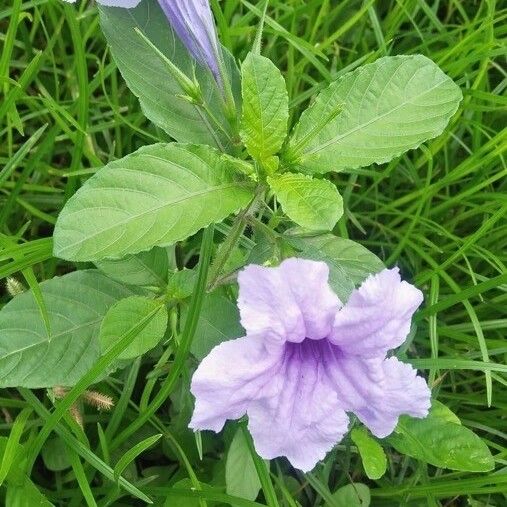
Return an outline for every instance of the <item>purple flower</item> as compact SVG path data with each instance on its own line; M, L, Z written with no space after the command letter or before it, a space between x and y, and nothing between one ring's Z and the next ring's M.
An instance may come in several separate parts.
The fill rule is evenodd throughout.
M175 32L192 56L202 65L210 69L218 83L222 82L220 71L220 64L221 54L210 5L208 0L157 0ZM101 5L114 7L133 8L137 6L141 0L96 0ZM77 0L64 0L73 3Z
M191 390L196 400L190 427L196 430L221 430L227 419L237 419L248 413L250 431L257 451L262 458L270 459L285 455L295 467L308 472L347 432L349 421L346 412L352 412L378 437L385 437L393 431L401 414L425 418L430 406L430 390L424 380L411 366L385 354L403 343L410 329L411 317L422 301L422 292L401 279L397 267L369 277L352 295L344 306L328 285L328 268L325 263L293 258L272 269L251 264L239 274L239 310L247 336L220 344L203 360L193 376Z
M192 55L200 64L209 68L219 84L221 81L219 63L221 56L220 50L210 5L208 0L158 0L172 27L175 31L180 39Z

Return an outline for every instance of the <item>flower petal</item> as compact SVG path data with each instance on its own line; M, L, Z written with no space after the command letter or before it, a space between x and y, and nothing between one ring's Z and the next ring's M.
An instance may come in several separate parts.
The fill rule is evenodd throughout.
M195 409L189 426L194 429L202 430L209 429L217 432L221 430L227 419L237 419L244 415L250 402L255 398L272 376L271 371L280 361L282 350L278 352L274 350L268 352L262 341L247 337L224 342L214 348L199 365L192 378L191 391L195 398Z
M413 314L423 300L422 292L412 285L400 279L398 267L390 270L386 269L375 275L370 276L357 290L353 291L347 303L337 314L332 334L330 338L332 342L348 353L369 356L383 355L389 350L397 347L404 342L410 330L411 320Z
M210 5L208 0L159 0L159 3L170 23L180 39L194 58L200 63L208 67L212 72L220 84L219 60L220 50Z
M326 368L330 381L334 385L342 406L345 410L355 413L360 420L378 437L383 438L390 434L396 426L400 415L407 414L416 417L425 417L430 407L431 392L424 378L417 376L417 371L408 364L403 363L393 357L388 359L374 358L363 358L338 352L335 356L335 360L327 363Z
M329 269L325 263L293 258L285 260L279 267L273 268L251 265L245 268L239 275L239 291L238 306L240 310L242 324L248 335L255 336L277 343L289 342L302 342L305 338L320 339L329 334L337 311L341 304L338 298L329 287L328 282Z
M272 459L279 456L286 456L293 466L303 471L310 471L343 436L348 428L349 419L342 407L333 386L329 384L321 359L321 342L307 340L301 344L286 344L284 362L264 390L263 396L258 398L248 409L249 427L256 449L260 456L266 459Z
M142 0L97 0L98 3L105 6L115 7L128 8L133 8L137 6L140 2Z
M293 296L302 313L306 331L305 336L313 340L318 340L327 337L331 330L338 310L342 307L342 303L330 287L328 283L329 275L329 268L326 263L296 258L290 258L281 263L279 267L283 276L287 281Z

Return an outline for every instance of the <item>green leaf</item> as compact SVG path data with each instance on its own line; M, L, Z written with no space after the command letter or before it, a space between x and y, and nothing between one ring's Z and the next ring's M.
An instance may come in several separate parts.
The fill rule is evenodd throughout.
M315 101L302 115L293 132L284 158L303 167L305 172L320 173L350 169L387 162L409 150L416 148L425 141L441 134L451 117L455 113L462 98L461 89L433 62L422 55L384 57L371 64L365 65L341 77L318 95Z
M241 125L241 137L250 155L261 163L265 160L270 167L273 161L269 159L280 150L287 134L288 112L288 95L284 79L279 70L269 59L250 52L241 66L243 107Z
M343 200L335 186L330 181L322 179L314 179L307 175L290 173L268 178L268 182L286 214L299 225L309 230L332 230L343 213Z
M159 246L166 246L188 237L209 224L221 221L230 214L247 205L253 197L252 185L236 174L236 167L241 163L206 146L171 144L156 144L142 148L134 153L107 165L87 181L66 204L58 219L54 233L54 251L56 256L74 261L83 260L95 261L109 257L121 257Z
M210 352L212 348L221 343L244 335L244 331L239 322L239 312L236 305L227 298L219 294L213 293L205 297L191 346L191 352L197 359L202 360Z
M159 441L163 434L157 434L152 436L151 436L144 439L140 442L136 444L130 449L121 456L114 468L114 477L117 482L120 477L130 463L131 463L142 453L157 442Z
M227 454L225 475L226 481L226 490L227 494L239 497L248 500L255 500L259 493L261 485L249 447L242 429L238 428L231 443Z
M94 468L106 478L110 480L114 480L114 474L112 469L103 461L86 445L75 437L71 431L66 428L66 426L61 423L56 422L53 427L56 434L62 438L68 446L76 452L90 465ZM43 419L48 421L58 409L58 406L54 412L50 412L38 399L31 390L24 388L18 390L39 415ZM131 483L122 477L120 477L119 482L120 487L135 497L149 504L152 500Z
M431 416L448 422L457 424L461 425L461 422L457 415L453 412L445 405L437 400L432 400L431 412Z
M155 247L150 250L131 255L128 255L120 259L103 259L94 263L103 273L112 278L125 284L143 287L162 287L167 281L169 269L173 267L169 257L169 251L165 248Z
M88 507L98 507L93 494L90 483L89 476L87 477L85 470L80 458L77 453L72 448L68 448L67 452L70 456L73 474L75 478L81 493L83 499Z
M144 329L137 334L132 341L121 353L117 359L132 359L142 355L153 348L160 342L164 335L167 327L168 316L166 307L159 301L140 296L132 296L118 302L110 308L105 316L100 329L100 341L102 350L105 351L114 343L139 322L158 308L158 311Z
M25 477L23 481L19 484L8 484L5 500L5 507L54 507L54 504L47 500L47 499L39 490L37 486L33 483L29 477Z
M71 462L68 453L68 448L60 437L55 437L47 440L42 449L42 457L45 467L49 470L53 472L66 470L71 467Z
M3 450L0 468L0 485L3 484L14 464L19 464L16 458L19 453L20 444L20 440L24 431L25 426L32 413L32 409L29 407L25 407L19 414L13 424L6 444Z
M172 273L168 281L166 293L169 298L180 300L190 297L193 291L197 277L197 270L184 269Z
M202 109L182 97L183 93L174 76L164 68L164 64L154 50L147 45L135 31L136 27L188 77L192 78L194 70L208 105L219 122L223 125L228 125L222 110L222 98L212 75L207 69L197 65L172 29L156 0L144 0L134 9L122 9L113 7L99 6L101 26L117 65L128 86L139 99L144 113L150 120L179 142L190 142L210 145L224 150L231 144L228 136L212 126ZM239 77L237 67L228 53L224 51L224 57L234 86L238 86Z
M202 507L203 503L198 497L192 496L174 495L170 494L165 501L163 505L165 507ZM185 478L178 481L172 485L171 490L175 490L182 492L194 493L196 490L192 482L189 478ZM200 486L203 491L215 492L213 488L207 484L201 482ZM216 502L208 500L206 502L208 507L216 506Z
M25 476L26 456L27 452L22 444L18 443L14 446L9 444L10 438L1 436L0 439L0 460L3 462L12 459L12 465L9 469L6 479L6 482L14 483L18 484L23 482ZM8 455L14 456L14 459L13 459Z
M326 262L330 268L329 283L342 302L346 302L355 286L363 282L370 274L380 272L384 267L382 261L374 254L360 244L348 239L337 237L331 234L318 235L320 236L289 238L288 242L299 251L298 255L303 258Z
M441 405L433 403L429 415L423 419L417 419L406 416L401 417L395 431L387 440L397 451L440 468L446 468L454 470L473 472L485 472L494 469L494 460L487 446L480 437L467 428L451 420L448 409L444 411Z
M17 296L0 311L0 387L21 387L40 388L58 385L70 386L76 383L93 365L100 356L99 329L103 317L111 306L119 300L132 295L132 291L95 270L75 272L43 282L40 287L49 313L52 333L49 341L39 310L31 292L26 292Z
M325 507L369 507L371 500L370 490L365 484L359 483L353 483L340 488L332 494L333 503L327 502Z
M371 437L366 429L364 427L360 428L354 428L351 432L351 438L358 448L366 474L369 478L374 480L379 479L385 474L387 466L387 458L382 447L375 439Z

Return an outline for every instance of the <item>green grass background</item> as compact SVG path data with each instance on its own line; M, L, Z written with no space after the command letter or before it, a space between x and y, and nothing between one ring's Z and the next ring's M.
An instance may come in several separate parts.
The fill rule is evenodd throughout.
M438 470L392 454L387 476L372 483L372 505L507 506L507 275L506 92L507 83L506 58L507 5L493 0L340 0L271 0L262 52L283 69L291 98L291 114L294 119L322 86L343 73L383 55L421 53L435 60L463 89L464 101L443 135L393 162L332 177L344 197L347 213L338 226L339 232L363 243L391 265L397 264L426 294L425 308L417 316L418 329L410 351L416 366L427 371L435 395L486 441L495 455L496 471L484 475ZM71 267L51 256L51 231L60 208L86 177L107 162L165 137L144 118L136 99L126 87L106 47L94 6L82 1L77 7L55 0L0 0L0 279L13 276L30 287ZM359 459L344 446L327 478L297 476L298 481L274 470L273 484L283 506L324 506L323 495L351 479L366 481ZM82 481L91 475L89 465L53 477L36 464L33 477L56 505L81 506L109 494L113 505L140 505L139 501L126 498L117 501L108 483ZM240 59L246 55L255 34L260 2L243 0L212 1L222 42ZM0 392L0 406L15 415L26 403L15 390ZM8 435L12 427L9 417L0 422L1 435ZM155 463L156 457L138 461L138 472ZM91 426L112 415L88 415ZM191 507L191 500L174 499L172 506ZM135 388L135 376L117 389ZM9 299L2 289L0 305ZM132 405L130 419L140 415ZM48 416L39 413L38 427Z

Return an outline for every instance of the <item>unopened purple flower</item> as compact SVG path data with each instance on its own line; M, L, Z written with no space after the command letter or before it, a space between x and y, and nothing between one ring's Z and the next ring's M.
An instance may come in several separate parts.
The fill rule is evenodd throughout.
M201 65L206 66L211 70L217 82L221 83L219 64L221 55L212 13L208 0L158 0L172 27L192 55Z
M202 65L210 69L218 83L222 82L220 74L220 63L221 54L209 0L157 0L177 35L193 57ZM142 0L96 0L100 4L106 6L129 8L135 8ZM73 3L77 0L64 0Z
M220 344L203 360L193 376L191 390L195 398L195 409L189 426L196 430L221 430L227 419L236 419L248 414L248 425L257 451L262 458L270 459L285 455L295 467L308 472L347 432L349 421L347 412L353 413L378 437L385 437L393 431L401 414L425 418L430 406L430 390L424 380L411 366L385 354L404 342L410 330L411 317L422 301L422 293L415 287L400 279L398 269L385 270L369 277L352 295L344 306L328 285L328 268L325 263L293 258L272 269L251 264L239 274L239 306L242 324L246 331L245 337Z

